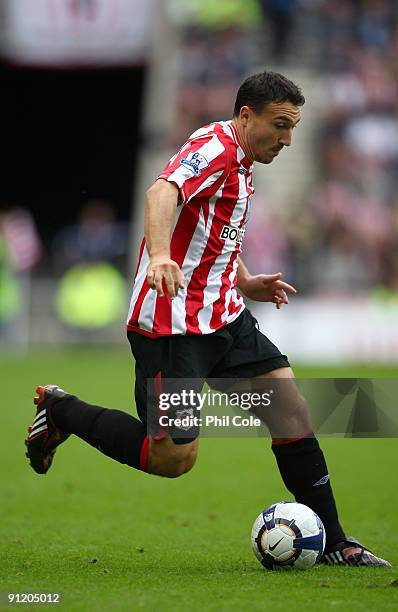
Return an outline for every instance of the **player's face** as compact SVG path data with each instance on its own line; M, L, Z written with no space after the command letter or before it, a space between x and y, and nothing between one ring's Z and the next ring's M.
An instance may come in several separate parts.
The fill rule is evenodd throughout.
M301 118L300 108L290 102L272 103L266 105L262 111L258 113L247 107L241 108L241 119L244 126L245 139L248 151L252 160L265 164L270 164L273 160L285 146L290 146L292 139L292 133Z

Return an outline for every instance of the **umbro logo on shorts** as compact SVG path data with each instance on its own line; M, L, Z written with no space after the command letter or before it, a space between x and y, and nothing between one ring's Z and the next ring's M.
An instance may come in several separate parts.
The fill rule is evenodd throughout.
M236 242L242 244L245 232L245 228L237 228L233 226L228 226L224 225L220 234L220 238L226 240L228 239Z

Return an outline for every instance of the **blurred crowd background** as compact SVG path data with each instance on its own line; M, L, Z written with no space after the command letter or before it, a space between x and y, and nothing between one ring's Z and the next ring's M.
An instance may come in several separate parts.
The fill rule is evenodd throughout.
M277 207L262 202L268 194L258 193L254 200L252 219L245 246L246 257L253 270L283 270L302 293L368 292L381 287L393 291L398 289L398 29L398 4L392 0L327 0L315 2L301 2L297 0L263 0L258 2L221 2L219 8L210 2L201 2L199 10L185 13L180 62L181 77L177 129L173 134L173 145L177 145L196 126L230 114L232 99L237 86L246 75L260 66L274 66L288 74L308 68L313 82L308 100L302 115L317 122L316 131L310 163L314 166L307 185ZM227 6L232 13L228 27L223 13ZM321 106L321 116L314 117L312 105Z
M231 117L236 88L247 75L265 69L280 71L302 85L307 100L294 146L271 166L256 168L252 214L244 245L243 258L252 272L284 272L286 279L298 287L301 298L350 300L361 297L398 309L398 3L393 0L190 0L135 2L123 0L52 0L59 8L58 18L40 22L34 12L26 16L27 5L45 8L47 0L5 0L2 13L1 68L7 104L1 118L8 165L0 192L0 322L4 337L29 336L35 340L83 339L114 338L114 332L97 332L122 327L142 226L143 192L172 154L200 124ZM107 37L110 55L85 45L88 31ZM65 43L55 48L61 32Z

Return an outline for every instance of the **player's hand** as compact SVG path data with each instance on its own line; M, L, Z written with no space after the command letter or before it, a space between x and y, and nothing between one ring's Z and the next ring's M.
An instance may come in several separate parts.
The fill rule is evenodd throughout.
M157 291L158 296L162 297L166 291L170 298L172 299L176 297L179 289L184 287L185 283L185 278L180 268L177 263L168 257L164 256L159 256L157 257L152 257L147 269L147 275L146 279L151 288Z
M263 274L251 276L246 279L243 285L239 287L246 297L254 301L269 302L275 303L278 309L284 304L288 304L288 294L296 294L297 290L292 286L281 280L282 276L282 273L275 273L277 274L267 275Z

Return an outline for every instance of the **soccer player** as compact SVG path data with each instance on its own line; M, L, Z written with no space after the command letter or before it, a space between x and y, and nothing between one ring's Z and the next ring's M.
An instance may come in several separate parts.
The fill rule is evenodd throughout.
M37 412L25 444L32 468L38 473L46 473L51 466L56 448L73 433L113 459L140 470L165 477L178 477L193 468L198 450L198 430L189 439L163 430L157 435L147 435L147 379L153 379L160 390L163 379L212 379L285 380L285 403L292 406L291 430L282 438L273 437L272 447L283 481L296 500L309 506L319 515L325 527L327 539L323 562L327 564L389 566L388 562L376 556L355 540L347 538L340 524L324 455L313 433L307 407L296 387L288 360L259 329L238 291L249 299L284 305L296 290L281 279L281 274L251 276L240 257L242 241L250 210L253 161L269 165L284 147L291 145L293 131L298 125L305 100L299 88L280 73L264 72L247 78L238 91L232 120L216 122L197 130L171 159L147 193L144 239L141 246L128 319L128 336L136 364L135 397L139 419L121 411L88 404L52 384L37 388Z

